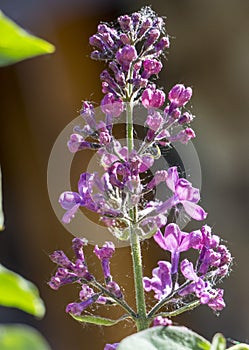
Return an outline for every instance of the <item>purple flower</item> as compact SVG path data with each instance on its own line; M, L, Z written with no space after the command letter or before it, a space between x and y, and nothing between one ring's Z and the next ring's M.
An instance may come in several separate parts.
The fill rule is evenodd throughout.
M192 95L192 89L189 87L186 88L185 86L181 84L177 84L171 89L168 95L168 98L172 104L176 107L181 107L183 106L191 99Z
M101 108L103 112L104 113L109 116L109 117L114 118L118 117L123 111L124 109L124 105L121 99L116 97L114 94L110 93L109 93L105 95L101 102Z
M115 251L115 247L113 243L114 242L105 242L105 243L102 248L100 248L96 245L94 249L94 252L99 259L102 260L106 258L110 259Z
M150 78L150 76L154 74L158 74L161 71L162 67L162 63L159 61L155 59L147 59L143 61L143 72L141 76L146 79Z
M81 111L80 109L80 114L84 119L87 124L93 130L97 129L96 128L96 122L94 109L93 105L89 102L88 101L84 101L82 107Z
M160 30L156 28L152 28L149 32L146 40L144 45L147 49L157 41L160 36Z
M81 290L79 294L80 299L83 301L85 301L92 297L96 295L96 294L93 289L86 284L83 284ZM101 304L106 304L107 298L103 296L98 294L98 298L95 301L96 303Z
M165 95L163 91L155 88L154 86L150 86L144 90L141 97L143 106L148 109L154 108L158 108L162 106L165 100Z
M115 251L115 247L113 243L114 242L105 242L105 243L102 248L99 248L98 245L95 246L94 251L95 254L101 262L102 266L102 268L105 280L108 282L111 280L110 267L110 259Z
M97 173L92 174L88 173L83 173L80 177L78 184L78 189L79 193L75 192L66 192L62 193L59 199L59 202L62 207L67 210L62 219L63 223L69 223L75 215L79 207L83 206L90 210L94 211L104 216L105 215L109 216L118 217L123 216L120 210L113 208L113 201L110 200L110 194L113 189L111 184L109 180L109 175L105 173L100 180ZM94 194L94 188L98 189L98 193ZM119 197L115 200L119 203ZM121 202L119 205L121 206Z
M154 318L153 322L153 326L167 326L172 325L172 321L168 318L160 316L158 316Z
M64 252L60 250L56 250L58 251L55 251L51 254L49 256L52 262L53 262L62 267L66 269L72 269L73 265L73 263L68 258Z
M123 298L123 294L122 293L119 285L114 281L109 281L106 286L107 290L113 294L116 298L121 299Z
M117 52L116 57L117 61L121 64L124 71L128 71L130 66L131 62L136 60L137 56L137 53L135 47L130 45L125 45L124 47Z
M75 282L83 278L89 281L94 277L89 273L85 261L83 250L83 246L87 245L87 239L74 238L72 242L72 248L75 254L76 258L75 262L71 262L63 251L58 250L51 254L50 258L52 261L60 266L57 270L54 277L53 275L49 283L48 283L51 288L56 290L60 288L61 286Z
M195 293L200 300L201 304L206 304L215 311L220 311L225 307L225 303L223 297L224 291L221 289L212 289L210 283L204 281L203 278L197 276L196 272L194 271L193 264L186 259L184 259L181 264L181 269L182 273L186 279L194 281L192 283L180 291L179 294L183 296L188 294Z
M105 170L109 171L111 177L111 181L113 181L113 174L116 178L116 171L118 172L122 167L122 170L127 171L132 175L137 175L148 170L152 166L154 162L154 158L152 155L148 154L139 155L135 150L132 150L129 155L128 149L126 146L122 146L118 141L114 141L116 142L112 144L112 148L106 149L100 149L98 152L101 157L101 163ZM118 182L115 183L117 186Z
M91 143L84 140L84 139L81 135L77 134L72 134L70 137L70 139L67 144L68 148L70 152L75 153L80 150L87 149L91 149L92 147ZM96 145L96 149L98 146L99 145Z
M157 244L163 249L171 252L171 273L173 274L177 273L180 255L181 252L186 251L191 248L191 234L181 231L177 224L171 223L173 224L169 224L165 227L164 236L159 228L157 232L153 237Z
M181 130L178 134L171 136L169 136L168 139L170 142L174 142L178 141L184 144L187 144L188 142L189 141L196 136L194 130L191 128L187 128L183 130Z
M187 112L185 112L179 117L178 122L181 125L189 123L193 121L194 116Z
M104 350L116 350L119 344L120 343L115 343L111 344L106 344Z
M199 272L204 274L208 271L210 267L214 267L218 268L217 271L217 275L223 276L228 273L230 262L231 264L232 258L230 251L223 245L219 245L220 241L219 236L212 234L211 229L208 225L204 225L201 229L202 230L194 231L193 232L197 239L193 245L193 249L197 249L200 251L199 262Z
M157 211L158 213L162 213L179 204L182 204L187 214L196 220L204 220L208 214L200 206L196 204L200 199L200 194L198 189L193 187L190 182L183 178L179 178L177 167L172 167L168 169L168 175L166 181L168 187L175 195L162 204L158 206Z
M152 189L157 186L162 182L166 182L167 176L168 176L168 172L165 170L158 170L154 175L153 179L147 184L147 188L150 189Z
M216 289L218 290L213 289L209 291L209 299L207 303L210 308L215 311L221 311L226 305L223 298L224 292L224 290L222 289Z
M96 298L99 296L94 295L88 299L85 300L79 303L71 303L67 305L66 310L67 313L70 313L76 316L80 316L85 309L96 301Z
M126 32L127 31L128 31L132 30L132 21L130 16L128 15L123 15L119 17L118 16L118 21L120 26L122 30Z
M153 277L151 279L147 277L143 277L144 289L147 293L148 292L152 290L155 292L154 298L159 300L167 296L171 293L172 289L171 269L171 265L169 262L163 261L159 261L158 264L159 267L153 269L152 273Z
M72 240L72 250L73 250L75 255L77 259L83 262L84 262L85 258L84 259L83 247L87 245L88 242L87 239L83 238L77 238L77 237Z
M145 123L149 128L155 132L157 132L162 125L163 123L163 118L159 112L153 111L153 113L148 115Z
M56 290L57 290L62 286L68 284L70 284L76 282L79 278L76 273L72 272L71 273L68 269L62 268L58 268L54 277L53 275L48 283L51 289Z

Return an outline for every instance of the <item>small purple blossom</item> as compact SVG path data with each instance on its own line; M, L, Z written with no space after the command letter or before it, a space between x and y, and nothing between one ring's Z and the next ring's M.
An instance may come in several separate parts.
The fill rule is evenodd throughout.
M105 95L101 102L101 108L104 114L105 113L108 117L113 118L115 118L119 116L121 116L120 115L124 109L124 105L121 99L116 97L111 93L109 93Z
M161 71L162 67L162 63L159 61L155 59L147 59L143 61L143 69L144 69L141 76L146 79L150 78L150 76L155 74L156 75Z
M125 45L121 50L120 48L116 55L116 58L119 64L121 64L124 71L128 71L129 68L132 61L135 61L137 57L137 53L135 47L130 45Z
M183 130L181 130L178 134L171 136L169 136L168 139L170 142L174 142L178 141L184 144L187 144L190 140L196 136L194 130L191 128L187 128Z
M79 294L81 301L85 301L92 297L96 295L96 294L93 289L86 284L83 284L81 290ZM98 294L98 298L95 301L96 303L101 304L106 304L107 300L107 298L103 296Z
M92 174L88 173L83 173L80 177L78 184L78 189L79 193L75 192L66 192L62 193L59 199L59 202L63 209L67 210L62 219L63 222L67 224L72 220L78 210L80 206L86 207L88 209L96 212L104 216L122 217L122 212L117 207L117 209L113 207L113 202L110 201L109 195L112 191L112 186L108 174L104 174L100 180L97 173ZM119 200L117 197L117 206L121 206L122 203L118 204ZM100 193L94 193L95 187Z
M147 88L143 91L141 99L142 101L143 106L148 109L154 108L158 108L162 106L165 100L165 95L163 91L158 89L155 89L154 86L152 86Z
M162 182L166 182L167 176L168 176L168 172L165 170L157 170L152 180L147 184L147 188L150 189L152 189L157 186Z
M52 276L50 282L48 283L51 288L57 290L63 285L72 283L78 281L82 278L86 280L91 281L93 277L89 272L84 257L83 248L87 243L86 239L75 238L72 244L72 248L75 254L76 258L75 262L71 261L66 255L63 251L58 250L50 255L50 259L59 266L54 276Z
M67 313L70 313L76 316L80 316L83 311L89 306L95 302L94 297L92 297L88 299L79 303L74 302L67 305L66 310Z
M191 99L192 95L192 89L189 87L186 88L185 86L181 84L177 84L171 89L168 95L168 98L172 104L174 104L175 107L181 107L183 106Z
M163 261L159 261L158 263L158 267L152 270L152 278L144 277L143 280L144 285L144 289L147 293L148 292L152 290L155 292L154 298L160 300L164 297L168 296L171 293L172 289L171 269L171 265L169 262Z
M160 316L158 316L154 318L153 322L153 326L167 326L172 325L172 320L168 318Z
M70 137L70 139L67 144L68 148L70 152L75 153L80 150L86 149L90 149L93 148L91 143L84 140L84 139L81 135L77 134L72 134ZM99 145L94 146L97 148L98 146Z
M198 276L193 266L192 262L190 262L185 258L181 263L181 271L184 277L188 280L193 281L193 282L184 288L179 292L179 295L184 296L193 293L200 299L201 304L206 304L215 311L219 311L225 307L225 303L223 299L223 295L224 291L221 289L213 289L210 283L204 280L204 277L198 277Z
M157 232L153 237L157 244L163 249L171 252L171 273L173 274L177 273L178 269L178 265L181 252L189 250L191 246L191 234L186 233L181 231L177 224L171 223L173 224L169 224L165 227L164 236L159 228Z
M113 294L113 295L117 297L115 298L122 299L123 297L123 295L119 285L114 281L109 281L106 286L107 290Z
M146 121L145 125L146 125L152 130L155 132L157 132L159 130L163 123L163 118L159 112L153 111L153 113L148 115Z
M94 251L95 254L101 262L103 271L104 277L106 281L110 281L112 277L111 278L110 269L110 259L115 251L115 247L113 243L114 242L106 242L101 249L100 247L99 249L98 245L95 246Z
M84 101L82 107L80 111L80 114L83 118L89 127L93 130L97 129L96 128L96 122L94 109L93 105L89 102L88 101Z
M193 121L194 116L188 112L185 112L179 117L178 122L180 125L187 124Z
M191 217L196 220L204 220L208 214L203 210L203 208L196 204L200 199L200 194L198 189L193 187L190 182L183 178L179 178L177 167L172 167L168 169L168 175L166 181L168 187L175 195L162 204L157 207L157 213L162 213L179 204L182 204L187 214Z
M119 344L120 343L115 343L111 344L106 344L104 350L116 350Z

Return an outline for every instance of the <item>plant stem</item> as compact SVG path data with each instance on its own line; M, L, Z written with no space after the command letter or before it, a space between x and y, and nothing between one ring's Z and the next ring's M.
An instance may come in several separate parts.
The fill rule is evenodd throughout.
M110 292L98 282L95 279L92 283L92 285L98 288L106 295L107 295L116 301L123 309L127 311L130 316L135 320L137 316L133 309L127 304L125 300L117 298L114 294Z
M137 330L140 331L149 327L150 322L147 318L146 313L146 309L144 293L143 284L143 275L142 266L141 249L140 244L139 237L136 233L130 224L130 239L132 256L133 266L134 281L136 297L137 314L137 318L136 322Z
M138 331L148 328L151 321L147 319L146 312L146 308L144 292L143 285L143 281L142 260L140 243L139 236L135 233L134 227L137 222L137 207L135 207L130 210L130 215L131 221L129 225L130 231L130 238L131 250L133 266L133 270L135 290L136 300L137 316L136 325ZM133 129L133 105L132 100L126 104L126 132L128 152L130 153L134 148Z

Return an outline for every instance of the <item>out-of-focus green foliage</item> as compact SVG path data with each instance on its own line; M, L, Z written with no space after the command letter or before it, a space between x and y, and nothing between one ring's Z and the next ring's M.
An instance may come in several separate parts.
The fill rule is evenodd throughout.
M8 65L36 56L55 52L55 47L51 44L44 40L34 36L30 34L23 29L10 19L4 15L2 11L0 11L0 66L4 66Z
M14 307L20 309L37 317L43 317L45 312L44 304L42 300L39 296L39 292L35 285L25 279L19 275L9 270L0 264L0 305L10 307Z
M51 350L51 349L45 339L34 329L30 327L22 325L0 325L0 349L3 350Z

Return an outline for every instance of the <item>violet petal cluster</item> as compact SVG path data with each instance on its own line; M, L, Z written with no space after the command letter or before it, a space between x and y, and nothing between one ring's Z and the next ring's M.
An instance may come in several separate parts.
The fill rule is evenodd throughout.
M220 244L220 238L216 235L212 234L210 226L205 225L199 230L188 233L182 232L176 224L170 224L165 227L164 235L160 229L154 236L154 239L162 249L171 253L171 263L166 261L159 261L157 268L153 269L152 274L152 278L144 277L144 288L146 292L154 291L154 299L161 300L172 294L172 299L177 295L187 302L198 298L201 304L207 304L213 311L220 311L226 306L223 297L224 290L215 287L215 284L225 277L229 272L230 267L232 260L231 254L225 245ZM198 251L198 257L196 262L194 263L185 258L180 263L180 253L190 249L194 249Z
M110 260L116 248L112 242L106 242L101 249L97 245L94 249L94 252L101 261L105 282L105 288L100 289L95 280L94 276L89 272L84 255L83 247L87 245L86 239L74 238L72 242L72 249L75 255L75 261L71 261L63 251L56 251L49 256L51 260L59 266L54 276L52 276L48 284L52 289L57 290L62 286L68 284L77 283L81 285L81 289L79 295L80 302L74 302L67 305L66 312L77 316L81 315L84 310L94 303L102 304L113 303L115 298L121 299L123 296L119 286L112 278L110 271ZM104 290L108 291L106 295L105 294ZM94 291L99 288L99 291Z
M131 93L138 99L141 92L148 84L150 78L158 75L162 68L160 57L165 49L169 47L169 39L165 32L165 27L163 19L157 16L155 12L149 7L144 7L141 11L128 15L120 16L115 27L111 24L99 24L97 33L90 37L89 42L91 46L95 49L90 56L94 59L108 61L108 68L102 72L101 76L103 93L123 98L127 97L127 82L131 87Z
M69 224L81 207L99 214L101 220L119 240L130 240L130 228L141 240L152 237L161 248L170 254L170 261L160 260L152 272L152 277L143 277L144 291L154 293L154 298L166 308L166 313L194 301L208 305L213 311L220 311L225 305L222 289L216 288L216 284L228 274L232 260L230 252L217 235L212 234L210 226L205 225L200 229L189 233L183 231L174 223L168 222L171 210L183 209L189 217L199 221L206 219L208 213L199 205L201 192L190 183L186 178L180 177L176 166L158 170L151 176L151 169L156 160L161 156L160 148L169 148L174 141L185 144L195 137L195 131L189 126L195 117L188 108L192 95L192 87L177 83L166 93L154 83L163 66L162 59L169 44L169 38L165 31L164 20L148 7L144 7L141 11L119 17L116 24L103 23L98 26L97 33L90 37L89 43L94 49L91 55L93 59L106 61L107 66L100 75L103 96L100 106L102 113L101 118L90 102L84 101L80 114L85 126L76 126L67 144L70 152L74 153L78 151L88 149L97 152L104 174L83 172L80 176L77 191L67 191L60 194L59 202L65 213L62 219L64 223ZM78 302L67 305L67 312L79 315L88 307L95 303L104 304L109 302L110 294L116 301L123 298L120 287L113 279L110 267L110 262L115 250L113 243L107 241L101 248L95 245L94 252L101 263L105 283L100 285L89 271L83 253L84 240L74 239L73 248L76 258L73 262L61 251L54 252L51 256L52 261L59 265L57 271L49 283L52 289L57 289L63 285L76 282L81 285ZM144 127L139 142L135 140L140 131L136 130L133 112L140 103L144 112ZM114 127L115 121L126 112L126 145L119 140ZM170 190L170 196L160 201L154 196L155 189L160 183ZM154 325L168 325L172 321L155 314ZM194 263L185 257L189 250L195 250L198 256ZM105 350L117 349L118 343L106 345Z

